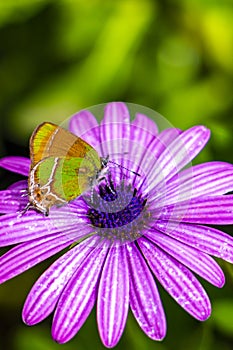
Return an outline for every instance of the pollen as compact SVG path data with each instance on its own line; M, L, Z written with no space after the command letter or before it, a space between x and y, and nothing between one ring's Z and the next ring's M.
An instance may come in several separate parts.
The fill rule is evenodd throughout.
M141 237L144 230L148 225L148 222L150 215L146 205L146 198L143 198L138 192L136 188L133 188L131 185L125 184L123 180L120 185L116 186L111 183L104 186L99 186L99 192L94 193L92 206L88 209L88 217L92 226L97 234L112 241L128 242L133 241Z

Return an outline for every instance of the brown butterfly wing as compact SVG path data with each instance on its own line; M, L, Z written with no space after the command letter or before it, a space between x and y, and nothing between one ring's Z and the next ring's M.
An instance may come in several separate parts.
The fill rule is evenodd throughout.
M61 127L49 122L46 122L39 125L34 131L30 139L30 150L31 166L32 168L38 163L44 159L50 157L66 157L89 158L88 155L89 154L94 163L99 163L99 156L97 152L93 148L93 147L83 140L70 132L66 130Z

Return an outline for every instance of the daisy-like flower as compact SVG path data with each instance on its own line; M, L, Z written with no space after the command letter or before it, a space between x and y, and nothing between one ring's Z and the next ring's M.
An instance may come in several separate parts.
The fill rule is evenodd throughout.
M205 126L196 126L184 131L174 128L169 128L159 132L155 123L143 114L138 113L132 122L125 103L111 103L106 106L103 119L99 125L90 111L81 111L70 119L69 129L94 147L100 156L108 158L117 164L108 163L108 175L90 190L62 207L52 206L48 217L32 209L22 213L29 199L21 194L27 187L27 180L20 181L1 191L0 200L0 223L0 246L15 246L0 258L0 283L6 281L59 252L65 251L40 277L30 291L23 309L23 320L28 326L40 322L53 312L52 335L57 342L66 343L79 331L96 303L98 331L105 347L114 347L119 341L126 323L129 306L141 329L153 340L162 340L166 333L166 319L157 287L159 282L181 307L198 320L206 320L211 314L210 301L196 275L221 288L224 283L224 273L211 255L233 263L233 237L211 226L216 225L228 225L233 223L233 195L226 194L233 190L233 165L215 161L189 167L187 166L206 144L211 133ZM28 177L31 160L20 157L7 157L0 160L1 167Z

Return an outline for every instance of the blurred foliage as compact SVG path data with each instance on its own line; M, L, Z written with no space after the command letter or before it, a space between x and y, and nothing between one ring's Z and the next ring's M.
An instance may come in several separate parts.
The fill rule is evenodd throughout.
M118 100L144 105L158 111L177 127L186 128L196 124L205 124L212 130L212 139L207 147L198 158L198 162L217 159L233 162L232 143L233 124L232 120L233 50L233 17L232 0L119 0L113 1L93 0L86 2L79 0L0 0L0 112L1 154L28 154L28 139L34 127L39 123L46 120L60 123L78 110L100 103ZM218 290L206 284L206 288L213 299L213 315L207 322L201 323L194 320L183 311L161 290L168 319L168 335L162 343L154 342L145 336L130 315L124 335L116 349L121 349L194 350L232 349L233 339L233 284L231 276L224 290ZM61 345L54 343L49 335L50 319L32 329L23 325L19 315L23 300L33 282L48 263L43 264L1 286L0 293L1 326L0 331L0 349L21 350L60 349ZM100 342L93 313L77 336L68 344L62 345L62 349L104 349Z

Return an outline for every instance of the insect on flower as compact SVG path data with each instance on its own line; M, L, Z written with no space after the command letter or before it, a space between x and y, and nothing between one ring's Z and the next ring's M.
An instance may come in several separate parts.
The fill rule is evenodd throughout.
M132 116L126 104L116 102L105 105L103 118L99 124L91 111L82 111L71 117L69 129L73 134L51 123L41 124L31 137L31 161L23 157L6 157L0 160L1 167L25 176L25 180L16 182L0 193L0 247L14 245L9 251L0 257L0 284L25 271L59 252L59 257L36 281L25 301L22 314L23 320L27 325L35 325L53 313L52 336L58 343L65 343L75 336L86 320L95 305L100 338L106 347L114 347L122 336L130 309L142 330L153 340L162 340L166 334L166 317L157 286L158 282L184 310L198 320L205 321L211 315L211 302L198 277L202 278L220 289L225 283L224 273L213 257L233 263L233 237L212 226L233 225L233 194L233 165L225 162L214 161L187 167L205 146L210 136L210 131L201 124L184 131L168 126L162 130L143 112ZM27 186L29 176L30 205L37 210L29 210L23 215L18 215L26 205L28 199L22 196L22 192ZM109 163L115 164L108 172Z
M25 209L34 208L48 216L50 208L55 205L61 206L74 199L88 189L92 188L105 178L107 168L108 158L100 157L93 147L83 140L61 127L51 123L45 122L38 126L34 131L30 139L30 150L31 166L28 181L29 202Z
M117 166L125 168L109 160L109 156L104 157L100 157L92 146L79 137L57 125L48 122L44 122L35 129L30 139L30 157L31 161L30 172L28 180L28 190L29 202L23 212L30 208L34 208L48 216L49 210L52 206L61 206L76 198L90 188L93 193L93 188L103 180L107 180L106 176L108 172L107 166L109 162ZM111 191L111 186L108 187Z

